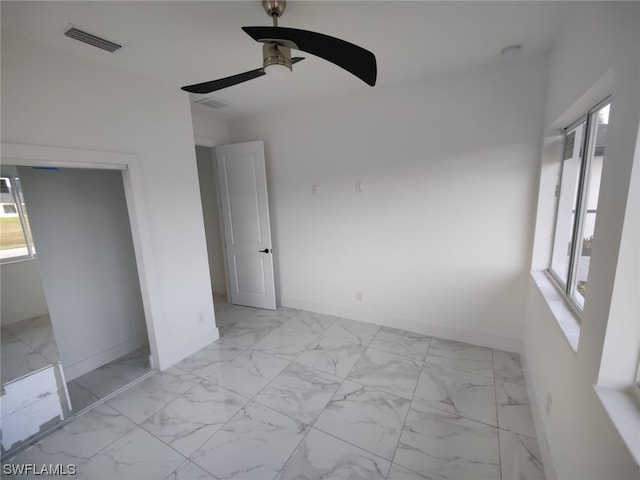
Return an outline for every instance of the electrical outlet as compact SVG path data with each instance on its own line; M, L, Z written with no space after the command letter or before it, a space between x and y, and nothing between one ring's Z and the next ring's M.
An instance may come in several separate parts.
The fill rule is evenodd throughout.
M361 302L362 302L363 298L363 296L362 292L358 291L356 291L356 301Z
M204 316L205 315L201 312L200 312L198 317L199 321L199 323L203 323L205 319Z
M552 403L552 398L550 393L548 393L546 404L546 412L549 417L551 415Z
M311 188L312 194L317 194L317 185L315 184L313 184Z
M357 181L356 184L355 189L356 193L362 193L364 190L364 186L362 181Z

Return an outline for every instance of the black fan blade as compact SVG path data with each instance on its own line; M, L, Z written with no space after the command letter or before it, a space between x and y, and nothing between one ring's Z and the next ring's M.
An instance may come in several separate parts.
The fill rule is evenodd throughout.
M203 94L209 93L238 84L257 78L266 74L264 70L265 69L261 68L232 76L220 79L182 87L181 89L190 93ZM292 60L292 64L298 63L299 61L304 60L304 57L294 57Z
M356 76L371 86L376 85L377 67L375 55L371 52L358 46L337 38L314 32L304 30L281 27L259 27L241 27L245 32L258 42L280 41L287 46L313 54L337 65Z
M263 68L259 68L251 71L246 72L220 79L182 87L181 89L191 93L204 94L219 90L263 76L265 72Z

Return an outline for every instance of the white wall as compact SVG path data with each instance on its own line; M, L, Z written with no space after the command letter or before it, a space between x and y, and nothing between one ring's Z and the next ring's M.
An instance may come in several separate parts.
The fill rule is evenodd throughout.
M155 340L160 368L164 368L218 337L215 324L194 148L194 136L187 93L147 79L10 36L2 31L2 141L7 142L132 153L136 155L141 181L141 196L147 209L143 219L149 236L144 245L147 263L154 273L145 279L148 285L152 332Z
M205 116L194 111L194 107L192 104L192 121L194 133L194 138L196 145L206 146L211 147L216 145L229 143L229 133L227 124L223 121L209 116Z
M540 55L476 68L394 88L367 89L364 93L231 122L230 135L232 142L265 139L277 293L280 304L351 317L504 348L518 349L522 328L534 200L547 71L547 57ZM364 193L354 192L357 181L363 181ZM362 291L363 302L355 302L356 291ZM317 185L317 194L312 194L312 184Z
M592 252L587 297L582 318L578 351L574 352L567 342L540 291L532 280L529 285L524 341L525 357L538 417L544 428L552 458L548 477L591 479L638 478L638 467L622 442L591 387L597 382L610 386L624 378L631 384L640 346L637 323L639 316L637 293L640 288L636 268L638 264L637 205L625 210L631 198L628 194L633 162L638 162L637 146L640 104L640 35L640 6L637 2L621 3L602 2L573 5L569 19L552 51L545 121L545 145L543 152L533 267L540 270L548 266L553 218L555 176L559 163L559 131L608 95L613 97ZM551 415L542 411L549 393L553 399ZM614 326L624 327L613 336L608 336ZM620 335L632 338L618 342Z
M71 380L148 343L143 308L121 172L115 171L72 169L48 170L36 170L23 166L19 170L32 231L38 254L43 285L66 379Z
M640 297L637 292L640 288L640 131L639 129L632 176L630 182L629 193L622 238L620 246L611 310L608 322L602 359L598 379L598 384L606 387L622 389L627 388L637 374L635 358L640 360Z
M48 311L47 304L44 294L37 259L29 259L0 265L0 317L2 326L22 320L46 314Z
M226 282L221 233L216 185L213 148L196 146L196 153L204 222L207 244L211 281L213 292L223 296L227 295Z

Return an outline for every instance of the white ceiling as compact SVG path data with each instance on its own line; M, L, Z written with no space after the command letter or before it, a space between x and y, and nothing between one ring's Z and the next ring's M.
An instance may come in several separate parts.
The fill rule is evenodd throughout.
M241 1L237 1L60 2L2 1L2 30L127 71L141 75L174 87L216 79L261 67L261 46L242 31L241 26L272 25L259 1ZM351 1L317 1L291 0L279 25L315 31L344 39L372 51L377 56L378 76L377 88L413 81L417 79L477 65L501 61L500 49L511 44L523 44L522 56L550 48L566 16L568 5L558 2L540 2L514 1L507 2ZM197 111L221 118L235 118L256 113L297 101L365 92L371 87L338 67L312 55L294 51L307 59L294 67L293 75L283 80L267 76L204 96L192 96L192 100L214 96L234 104L219 110L200 107ZM68 38L63 35L69 24L124 45L123 49L111 54Z

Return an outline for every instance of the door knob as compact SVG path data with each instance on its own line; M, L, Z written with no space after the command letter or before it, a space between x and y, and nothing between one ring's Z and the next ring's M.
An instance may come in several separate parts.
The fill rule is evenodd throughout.
M265 250L260 250L259 253L270 253L271 250L267 248L263 249Z

